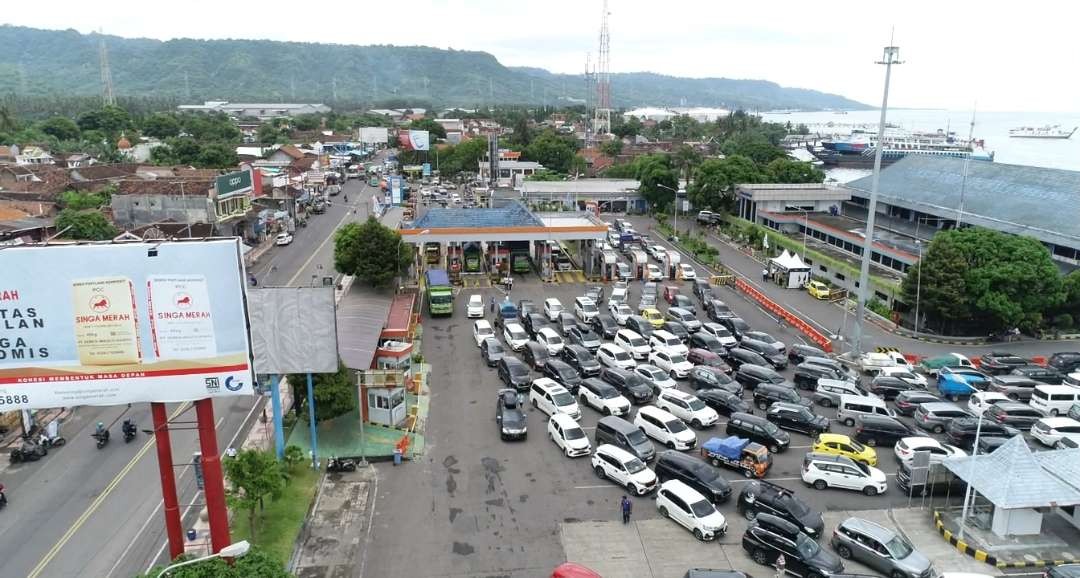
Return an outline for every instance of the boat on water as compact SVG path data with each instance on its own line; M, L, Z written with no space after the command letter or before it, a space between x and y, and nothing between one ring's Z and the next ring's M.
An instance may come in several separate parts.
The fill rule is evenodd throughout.
M1041 127L1021 127L1010 129L1009 134L1010 138L1025 138L1048 139L1069 139L1076 131L1078 127L1074 127L1070 130L1063 129L1058 125L1049 125Z
M955 158L969 158L973 160L993 161L994 153L985 149L983 140L974 139L967 141L957 138L955 133L940 130L932 133L887 132L881 141L882 151L882 163L886 165L909 155L936 156ZM879 140L875 132L853 131L850 137L823 141L820 147L812 151L824 164L862 168L872 167Z

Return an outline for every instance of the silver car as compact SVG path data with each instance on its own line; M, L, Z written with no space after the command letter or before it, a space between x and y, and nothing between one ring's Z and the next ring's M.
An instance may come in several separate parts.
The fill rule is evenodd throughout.
M934 575L932 564L926 557L917 551L905 538L894 531L867 520L851 517L839 524L832 535L831 546L841 558L848 560L856 560L890 578L929 578Z

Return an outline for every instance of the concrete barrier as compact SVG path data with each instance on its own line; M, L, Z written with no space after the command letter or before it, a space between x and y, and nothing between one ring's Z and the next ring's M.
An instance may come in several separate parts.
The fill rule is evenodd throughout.
M832 353L833 349L831 340L799 317L771 299L744 279L740 277L735 279L735 287L756 301L765 309L781 318L792 327L797 329L807 336L811 341L820 347L823 351Z

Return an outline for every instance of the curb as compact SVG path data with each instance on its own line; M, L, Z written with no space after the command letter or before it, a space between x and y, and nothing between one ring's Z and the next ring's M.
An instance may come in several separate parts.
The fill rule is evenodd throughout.
M1080 559L1037 560L1031 561L1010 561L1000 560L995 556L973 547L961 540L949 530L945 529L944 524L940 518L940 513L934 510L934 525L940 535L944 538L961 553L1001 569L1014 568L1035 568L1075 563L1080 562Z

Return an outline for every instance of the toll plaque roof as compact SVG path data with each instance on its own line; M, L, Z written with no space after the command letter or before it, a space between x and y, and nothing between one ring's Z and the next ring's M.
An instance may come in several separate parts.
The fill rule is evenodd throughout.
M431 208L422 216L413 222L409 229L487 228L514 227L544 227L544 222L520 203L515 202L502 207L486 208Z

